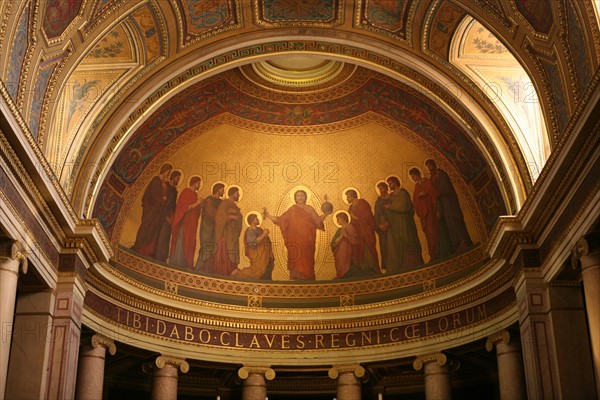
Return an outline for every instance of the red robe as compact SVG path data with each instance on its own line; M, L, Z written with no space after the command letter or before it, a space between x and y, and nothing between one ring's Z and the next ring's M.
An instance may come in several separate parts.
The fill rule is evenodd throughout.
M309 206L305 209L299 205L295 204L277 219L277 224L281 229L285 245L288 251L288 268L291 278L295 280L315 280L314 260L316 244L316 229L324 230L324 225L313 208Z
M350 223L356 230L360 236L361 240L357 244L353 246L353 264L372 270L372 272L379 272L378 259L376 248L375 227L375 221L374 216L371 210L371 206L363 199L357 199L349 208L349 213L353 216Z
M344 228L339 228L332 241L331 245L334 255L336 274L336 279L343 278L348 272L353 264L353 250L361 241L360 236L353 225L349 224ZM337 244L336 243L337 239L341 236L342 231L345 231L346 236Z
M422 229L425 234L427 241L430 258L430 261L438 258L437 254L439 235L439 222L437 216L437 205L438 193L432 182L428 178L423 178L421 182L416 182L413 197L413 206L415 211L421 222Z
M193 269L194 265L194 258L196 247L196 233L201 209L198 207L188 210L190 206L198 201L198 197L195 191L189 188L185 188L182 192L178 200L172 224L171 249L171 257L176 249L180 226L183 230L183 250L187 268Z

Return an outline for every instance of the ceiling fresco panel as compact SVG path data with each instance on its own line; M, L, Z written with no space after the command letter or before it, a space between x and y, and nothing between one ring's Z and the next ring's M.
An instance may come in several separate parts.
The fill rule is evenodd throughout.
M427 45L429 50L443 58L444 60L448 60L450 51L451 42L455 32L463 18L468 15L467 12L452 3L448 1L444 1L435 9L433 19L430 20L429 28L429 33L424 36L428 38Z
M75 18L79 12L83 1L79 0L49 0L46 4L42 23L44 31L48 39L52 40L61 36L68 26Z
M160 24L157 16L154 10L149 4L134 11L130 17L138 28L139 29L146 56L146 64L150 64L161 56L161 55L165 50L163 47L163 42L161 39L161 33Z
M19 87L19 79L26 52L29 45L29 25L30 5L28 5L23 9L11 46L8 68L6 74L6 78L4 82L11 97L16 101L16 99Z
M409 37L412 14L419 1L409 0L392 0L388 1L370 0L358 1L356 22L356 26L361 28L366 29L382 34L398 38L409 41Z
M542 33L548 35L552 26L553 26L554 20L552 8L548 2L536 0L515 0L516 7L520 13L536 32Z
M177 11L177 18L179 19L180 41L183 46L187 45L201 39L233 29L237 29L241 27L241 4L239 0L215 0L211 1L199 0L192 0L186 1L176 0Z
M252 4L255 21L258 25L269 27L296 26L317 26L322 27L326 26L331 27L343 23L343 0L310 0L300 1L278 0L253 0Z

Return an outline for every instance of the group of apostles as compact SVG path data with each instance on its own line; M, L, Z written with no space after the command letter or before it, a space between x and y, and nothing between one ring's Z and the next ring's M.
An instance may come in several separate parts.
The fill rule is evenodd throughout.
M395 175L377 183L379 194L374 208L353 189L344 191L349 210L336 212L334 218L338 228L331 241L331 249L335 259L336 278L365 277L383 273L396 273L424 264L414 216L418 217L427 241L429 261L439 260L468 249L472 243L466 227L456 192L447 173L438 167L433 159L424 162L430 173L430 178L423 177L418 167L410 169L409 174L415 185L412 198ZM244 252L250 261L250 267L240 268L240 240L244 218L237 204L240 198L240 187L230 185L225 196L225 184L213 183L211 194L203 199L197 195L202 183L200 176L192 176L187 187L178 195L177 187L182 174L167 163L151 181L142 196L142 218L132 250L169 264L206 273L252 279L271 279L274 265L273 247L269 230L260 227L261 217L257 212L246 215L247 228L243 235ZM292 280L315 280L316 231L325 229L324 220L334 211L326 196L319 215L308 203L307 191L299 190L294 193L294 204L280 216L273 215L264 207L262 217L270 220L279 227L287 250L287 266ZM199 226L200 252L195 259ZM380 261L376 249L376 235L379 239Z

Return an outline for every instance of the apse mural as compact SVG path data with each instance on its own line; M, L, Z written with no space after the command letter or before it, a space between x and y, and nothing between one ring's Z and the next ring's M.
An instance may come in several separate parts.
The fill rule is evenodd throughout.
M203 274L249 279L305 281L350 278L366 278L409 271L429 263L438 262L473 248L480 238L476 224L481 218L467 211L469 199L457 194L453 180L435 158L440 153L423 151L424 143L409 141L387 128L372 123L341 132L300 137L264 133L232 126L222 126L203 132L187 133L198 136L172 152L168 158L150 164L153 174L142 173L132 186L136 199L126 199L127 212L119 242L123 249L173 267ZM452 166L454 180L460 179Z
M120 253L143 261L138 268L165 268L197 275L243 281L280 282L305 282L376 278L410 272L448 261L477 249L486 240L496 218L505 212L502 197L489 168L478 151L453 120L407 86L361 68L346 82L337 82L336 95L326 99L308 90L295 102L277 103L267 90L241 83L245 78L234 70L184 90L150 116L122 148L99 192L94 211Z

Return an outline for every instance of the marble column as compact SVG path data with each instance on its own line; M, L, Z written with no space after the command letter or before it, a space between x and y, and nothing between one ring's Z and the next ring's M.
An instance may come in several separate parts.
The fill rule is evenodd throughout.
M446 354L440 353L432 353L429 354L418 356L413 363L413 367L417 370L424 369L425 390L426 400L444 400L451 399L451 389L449 375L449 371Z
M155 364L153 369L152 390L151 400L176 400L178 391L178 372L180 369L182 373L187 373L189 370L189 364L183 359L164 355L160 355L155 361Z
M520 343L512 339L508 331L504 330L488 337L486 344L487 351L492 351L495 345L496 347L499 382L500 400L527 400L525 377L524 373Z
M0 237L0 325L1 329L0 346L0 400L4 400L8 371L8 366L13 326L19 268L21 266L23 273L27 273L27 260L25 251L21 243L5 237Z
M96 334L81 344L79 356L79 360L75 398L79 400L102 400L102 394L103 390L106 350L113 356L116 352L116 346L112 340L100 334Z
M341 365L333 366L328 372L329 377L332 379L337 379L337 400L361 400L361 383L360 379L365 375L365 370L362 366L355 364L351 365Z
M272 381L275 377L275 372L272 368L264 366L244 366L238 370L238 376L244 380L243 385L243 393L242 400L265 400L267 397L267 391L265 378Z
M600 233L595 232L579 240L574 250L574 255L581 263L585 305L591 344L593 366L594 370L597 396L600 400L600 242L599 238Z

